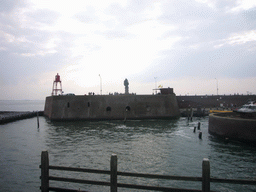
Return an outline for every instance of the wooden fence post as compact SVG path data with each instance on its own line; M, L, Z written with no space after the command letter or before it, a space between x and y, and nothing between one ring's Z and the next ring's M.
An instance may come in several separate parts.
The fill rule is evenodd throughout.
M110 169L110 178L111 188L111 192L117 192L117 156L116 154L112 154L111 156Z
M41 156L41 192L49 192L49 161L48 152L46 151L42 151Z
M202 192L210 192L210 163L208 158L204 158L202 164Z

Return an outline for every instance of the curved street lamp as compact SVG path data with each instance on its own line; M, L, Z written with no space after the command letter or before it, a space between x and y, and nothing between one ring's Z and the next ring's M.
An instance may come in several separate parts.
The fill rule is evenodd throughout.
M216 77L215 80L216 78L217 90L217 96L218 94L218 81Z
M100 74L99 73L100 81L100 93L102 96L102 79Z

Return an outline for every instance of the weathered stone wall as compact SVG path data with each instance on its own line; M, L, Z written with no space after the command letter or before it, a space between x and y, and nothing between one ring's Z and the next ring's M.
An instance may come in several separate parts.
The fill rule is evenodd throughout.
M52 105L53 97L46 97L44 111L44 115L50 118L51 118L52 109Z
M165 118L176 117L180 115L180 114L175 94L170 94L166 95L103 95L69 96L51 96L46 98L45 109L44 115L48 117L53 120L61 120L84 119L90 120L111 119L135 119L158 118Z

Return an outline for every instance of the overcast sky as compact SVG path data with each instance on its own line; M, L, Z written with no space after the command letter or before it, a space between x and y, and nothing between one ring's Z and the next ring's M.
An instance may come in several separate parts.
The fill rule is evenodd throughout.
M176 95L185 94L194 95L217 94L217 86L219 94L256 94L256 1L250 0L154 0L100 0L80 0L44 0L19 1L0 0L0 86L1 90L0 99L43 99L51 94L54 77L59 72L64 93L74 93L79 96L93 92L100 95L100 79L102 79L102 93L107 94L115 92L124 93L124 81L126 77L129 82L129 91L138 94L152 94L154 86L173 87Z

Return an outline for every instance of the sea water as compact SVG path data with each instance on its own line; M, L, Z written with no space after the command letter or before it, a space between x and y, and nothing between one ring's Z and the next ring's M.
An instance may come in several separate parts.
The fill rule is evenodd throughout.
M39 117L40 129L37 128L37 117L0 125L0 187L1 191L40 191L40 171L39 167L41 158L41 151L48 150L50 165L56 165L72 167L80 167L107 170L110 170L110 158L113 153L117 154L118 160L118 171L155 174L201 177L202 171L202 159L207 157L210 161L211 173L211 177L234 179L256 179L256 147L246 144L238 142L226 142L213 136L208 133L208 117L202 118L194 118L193 121L189 121L185 118L180 118L176 120L133 120L124 122L122 121L98 121L52 122L44 117ZM120 177L117 182L143 185L164 186L178 188L186 188L201 189L201 182L191 182L136 178ZM0 111L39 111L44 109L44 101L0 101ZM211 189L218 191L256 191L256 186L232 184L211 183ZM109 181L109 177L102 175L92 174L61 172L50 170L50 174L61 176L74 177L82 179ZM110 191L109 187L55 182L50 181L50 185L54 186L93 191ZM197 127L199 121L201 123L202 139L198 138L199 129L194 133L194 127ZM137 190L120 188L119 191L139 191Z

